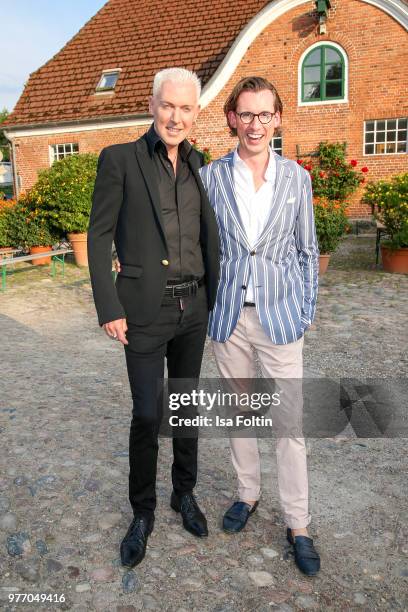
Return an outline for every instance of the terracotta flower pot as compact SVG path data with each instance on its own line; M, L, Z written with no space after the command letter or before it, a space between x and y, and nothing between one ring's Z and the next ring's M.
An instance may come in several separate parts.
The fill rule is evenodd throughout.
M381 252L383 267L384 271L392 273L397 273L408 274L408 248L402 248L393 250L388 247L384 245L381 245Z
M327 271L329 263L330 258L331 254L320 254L319 257L319 275L323 275Z
M11 255L11 252L15 249L11 246L3 246L5 247L0 247L0 255L4 257L9 255L9 252Z
M69 233L68 238L72 246L74 253L75 261L76 265L81 266L88 266L87 245L87 233Z
M32 246L34 247L30 247L29 251L32 255L40 253L48 252L52 250L52 246ZM40 258L39 258L32 261L32 265L49 265L51 262L51 256Z

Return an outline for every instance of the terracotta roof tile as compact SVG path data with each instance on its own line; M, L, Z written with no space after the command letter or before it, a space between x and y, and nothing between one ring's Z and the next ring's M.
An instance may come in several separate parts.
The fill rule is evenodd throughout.
M7 120L7 125L12 126L113 116L148 112L148 96L151 91L153 76L159 69L176 65L196 70L204 85L216 70L239 33L251 18L269 3L264 0L235 0L234 5L228 0L169 0L165 4L161 0L110 0L53 58L32 74L14 110ZM109 98L95 95L95 88L104 69L121 68L114 95Z

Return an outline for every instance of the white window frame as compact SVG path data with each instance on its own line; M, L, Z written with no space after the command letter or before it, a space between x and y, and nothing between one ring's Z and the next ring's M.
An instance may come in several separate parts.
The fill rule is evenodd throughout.
M298 64L298 107L317 106L324 105L343 104L347 104L349 101L348 97L349 93L349 85L348 81L349 69L349 63L347 54L343 47L336 43L330 40L323 40L307 47L300 57ZM344 99L309 101L302 101L302 68L304 60L307 54L316 48L328 45L334 47L343 56L345 74L344 77Z
M408 117L395 117L397 118L389 117L391 118L368 119L363 122L363 156L365 157L382 156L403 155L408 153L408 133L405 143L405 151L396 151L392 153L385 152L381 153L376 153L376 144L384 144L386 147L387 141L387 121L396 121L396 126L395 130L391 130L397 132L397 139L392 143L404 142L402 141L398 141L398 124L399 120L405 120L407 124L404 130L408 132L408 121ZM383 143L377 143L376 137L377 131L377 122L382 122L383 120L385 123L385 139ZM374 122L374 130L367 133L374 133L374 141L371 143L366 143L366 133L367 135L366 124L370 122ZM374 145L374 153L366 153L366 145Z
M119 68L111 68L113 69L109 69L103 70L100 78L96 87L95 92L97 94L103 94L110 93L110 94L114 92L120 75L121 69ZM110 75L111 74L117 74L117 76L114 87L108 88L101 88L101 83L103 79L106 75Z
M273 151L282 156L283 154L283 135L281 134L273 137L270 144ZM275 141L278 139L282 140L281 141L281 147L279 147L280 153L275 147Z
M79 153L79 143L75 142L68 143L58 143L49 145L49 154L50 164L51 166L54 162ZM61 155L58 151L58 147L64 147L64 151ZM77 146L77 150L73 151L73 146Z

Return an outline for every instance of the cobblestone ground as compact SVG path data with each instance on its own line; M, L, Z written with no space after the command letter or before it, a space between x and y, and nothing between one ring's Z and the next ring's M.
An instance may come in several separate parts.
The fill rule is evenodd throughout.
M120 566L118 546L132 516L127 500L127 446L131 403L122 348L106 338L97 325L87 273L69 264L65 279L50 280L48 270L21 265L9 279L6 293L0 294L1 364L0 426L0 605L5 610L107 610L117 612L150 609L175 611L200 610L217 612L282 610L407 610L408 577L406 439L365 439L342 435L332 439L308 439L312 532L322 557L322 570L317 578L307 579L298 572L286 544L278 500L273 441L262 439L263 498L245 531L233 538L222 532L219 520L235 494L235 482L226 439L201 440L198 498L209 520L210 536L206 541L197 540L182 529L179 518L169 507L171 454L169 439L161 443L158 480L158 510L145 561L131 572ZM341 247L321 281L317 319L305 342L305 366L310 373L354 377L406 377L408 372L407 339L408 277L375 271L373 237L350 237ZM65 603L8 603L9 595L19 593L65 594ZM206 349L202 374L216 376L210 347Z

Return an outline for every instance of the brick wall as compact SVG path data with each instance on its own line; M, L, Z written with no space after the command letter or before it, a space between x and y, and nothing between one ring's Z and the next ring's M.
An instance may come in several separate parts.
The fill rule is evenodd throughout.
M284 105L283 122L283 155L296 159L296 144L303 151L312 151L321 140L348 142L348 159L357 159L360 167L367 164L369 171L366 179L377 179L408 170L408 154L363 156L363 121L369 119L408 117L408 91L407 78L408 52L407 33L404 28L382 11L366 3L350 0L337 0L333 5L327 25L327 35L318 35L313 11L313 3L302 5L286 13L266 28L251 45L232 77L214 101L202 111L193 134L201 147L209 146L214 158L235 147L236 140L229 136L222 110L223 102L233 86L241 77L256 74L267 77L277 87ZM349 103L298 107L298 62L303 52L314 43L323 40L335 42L345 50L349 60ZM98 151L106 145L135 139L144 132L144 128L112 129L59 135L54 137L35 137L18 139L17 161L23 189L35 182L37 169L49 166L49 144L78 141L81 152ZM360 203L362 187L354 198L348 214L352 217L367 217L371 211Z

